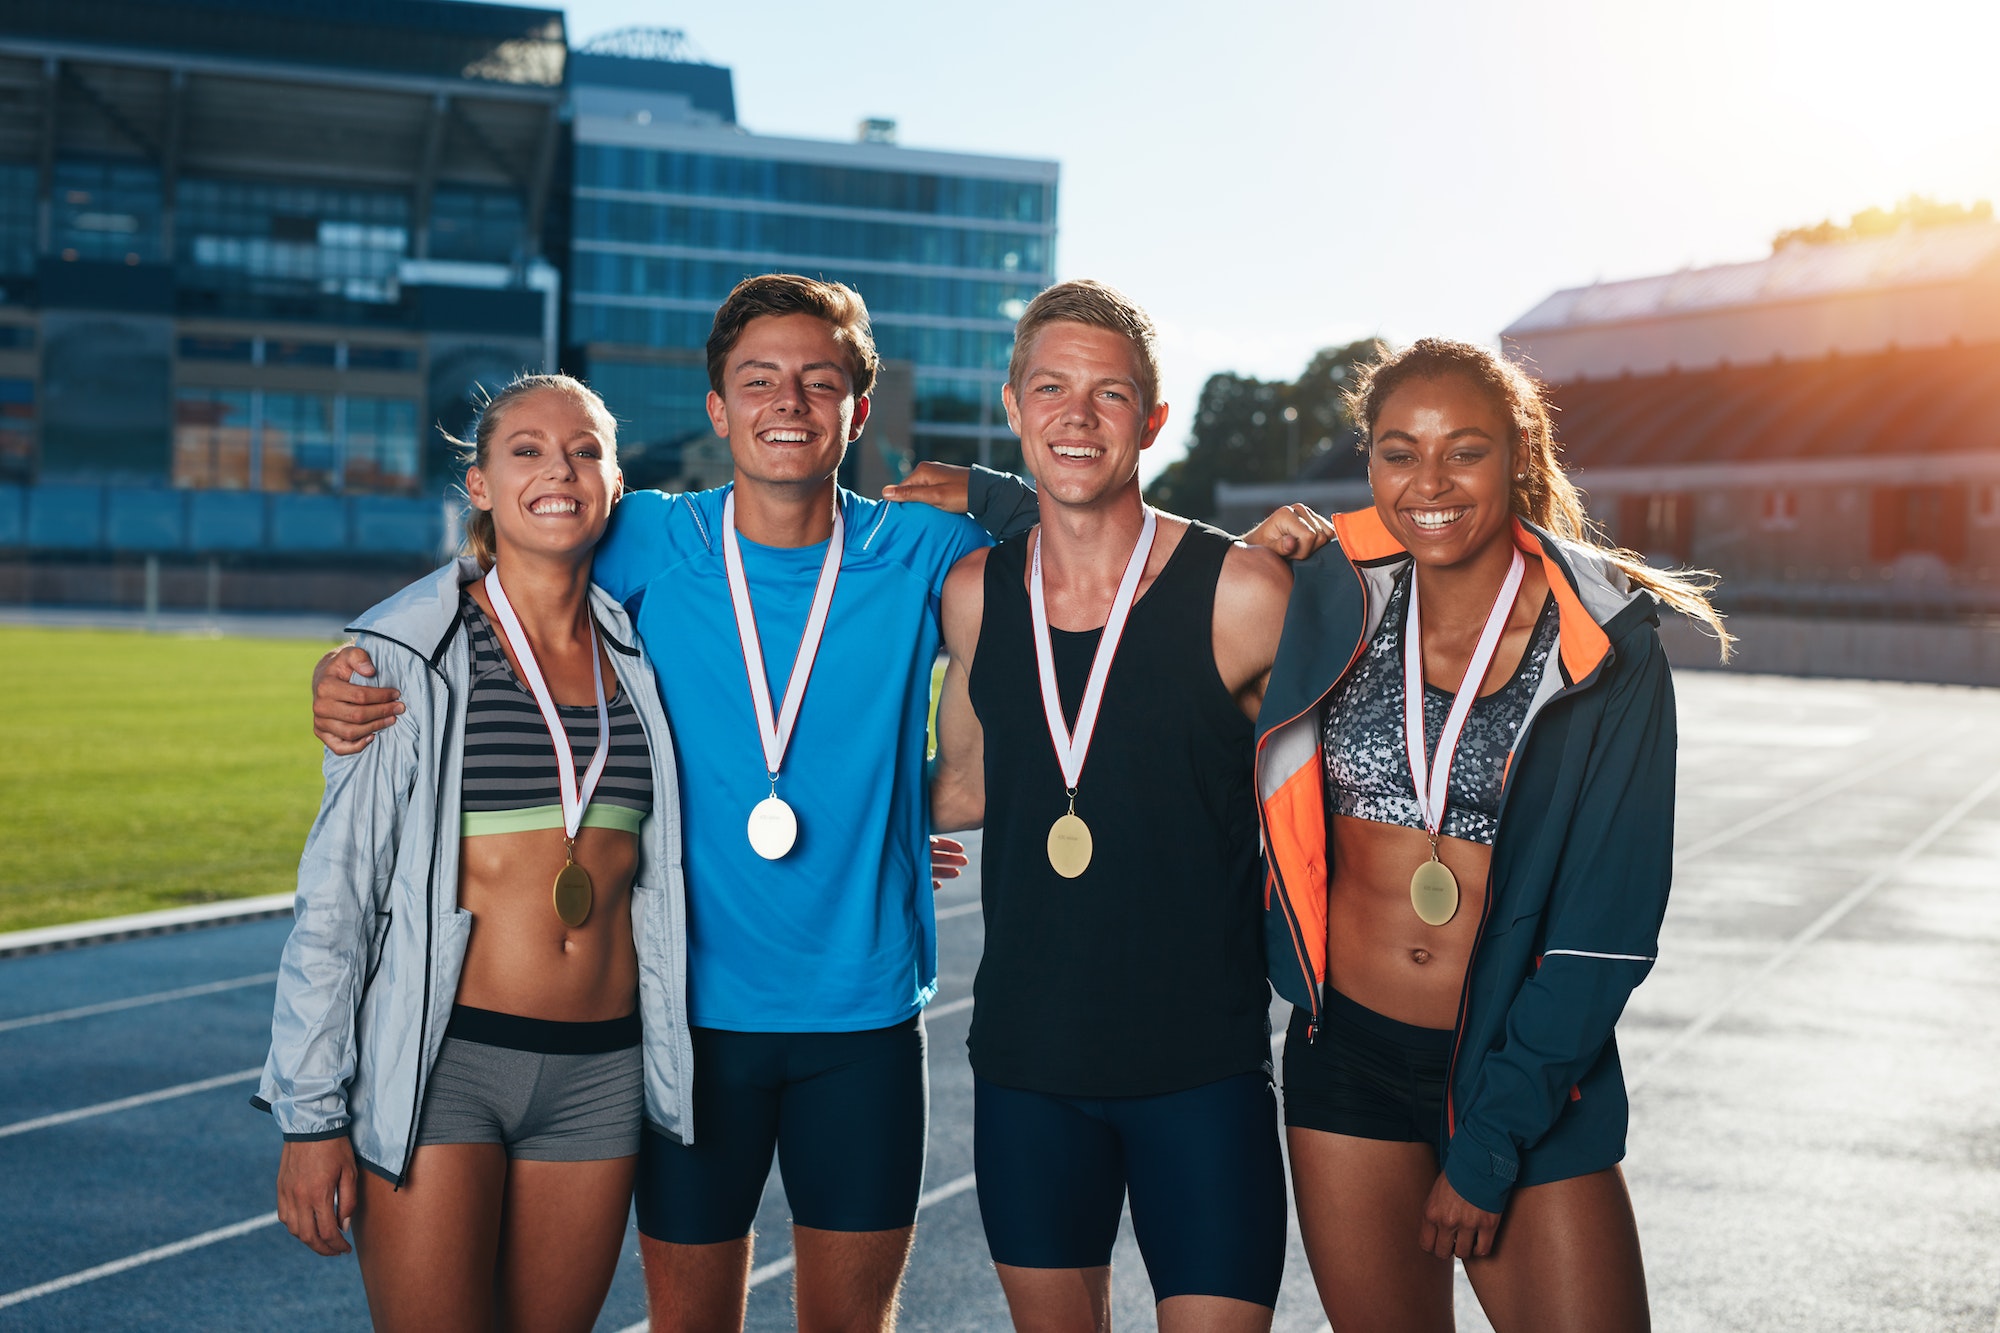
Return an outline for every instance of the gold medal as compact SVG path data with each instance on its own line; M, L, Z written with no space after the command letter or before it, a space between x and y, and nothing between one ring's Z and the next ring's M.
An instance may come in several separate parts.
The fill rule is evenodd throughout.
M1460 897L1457 881L1449 868L1434 857L1421 864L1413 874L1410 884L1411 901L1417 915L1428 926L1441 926L1452 920L1458 909Z
M574 929L582 926L590 916L593 904L593 884L588 872L573 861L573 847L570 858L554 880L553 899L555 912L565 925Z
M1048 835L1047 846L1048 858L1053 869L1064 878L1073 879L1082 875L1090 863L1093 850L1092 836L1086 823L1072 811L1062 816L1052 825Z

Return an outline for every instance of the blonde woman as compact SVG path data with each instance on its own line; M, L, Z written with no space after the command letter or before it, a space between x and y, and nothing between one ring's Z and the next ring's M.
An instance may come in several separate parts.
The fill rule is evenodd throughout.
M404 724L352 756L327 756L325 797L302 858L295 926L284 950L269 1059L259 1094L286 1137L277 1180L280 1220L318 1254L346 1253L349 1224L374 1320L380 1329L589 1329L617 1266L643 1118L675 1138L689 1138L690 1043L685 1014L684 912L674 751L651 671L622 608L591 583L592 555L621 492L613 421L596 394L568 376L526 376L495 397L480 415L465 485L474 509L467 555L368 612L354 626L381 683L401 691Z

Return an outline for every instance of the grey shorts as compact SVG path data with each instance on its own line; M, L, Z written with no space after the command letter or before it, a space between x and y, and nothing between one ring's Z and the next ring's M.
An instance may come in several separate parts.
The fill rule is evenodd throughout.
M503 1144L510 1158L543 1161L591 1161L631 1156L638 1153L644 1106L643 1069L637 1016L601 1023L560 1023L456 1006L425 1093L416 1145L484 1143Z

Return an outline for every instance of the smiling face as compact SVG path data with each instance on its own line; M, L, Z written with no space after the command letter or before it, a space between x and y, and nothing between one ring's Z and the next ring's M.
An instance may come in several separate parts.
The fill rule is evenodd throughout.
M710 392L706 404L714 430L729 441L738 484L818 485L834 477L848 445L859 437L868 414L869 399L855 397L851 354L828 321L808 313L752 318L727 354L722 373L723 392Z
M1066 321L1047 324L1038 333L1024 358L1019 382L1006 384L1003 395L1009 423L1021 440L1024 460L1043 495L1067 505L1086 505L1135 481L1141 452L1153 444L1168 416L1166 403L1148 405L1143 395L1139 352L1127 336L1112 330Z
M467 469L466 488L473 507L492 513L498 549L557 555L587 554L602 535L623 484L616 462L614 426L599 409L570 393L552 389L532 392L503 406L482 463Z
M1367 470L1376 510L1389 529L1421 565L1439 567L1459 566L1489 551L1496 542L1510 543L1512 454L1509 416L1465 376L1450 374L1410 380L1390 393L1376 414Z

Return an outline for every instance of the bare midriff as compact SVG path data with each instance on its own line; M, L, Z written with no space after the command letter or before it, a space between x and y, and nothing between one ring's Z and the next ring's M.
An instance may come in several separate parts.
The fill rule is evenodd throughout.
M1329 818L1331 878L1328 894L1327 982L1348 998L1391 1019L1423 1028L1448 1029L1455 1025L1462 984L1483 915L1491 851L1484 844L1448 837L1439 838L1438 856L1458 880L1460 899L1456 914L1442 926L1428 926L1418 916L1411 902L1410 877L1432 855L1428 835L1420 829L1337 815Z
M634 1011L639 977L629 903L639 858L638 836L615 828L584 827L575 840L575 860L590 874L593 886L591 913L581 926L570 928L557 916L553 904L553 883L566 862L561 831L545 829L462 838L458 905L473 916L473 925L456 998L459 1004L525 1017L575 1023L620 1018Z

